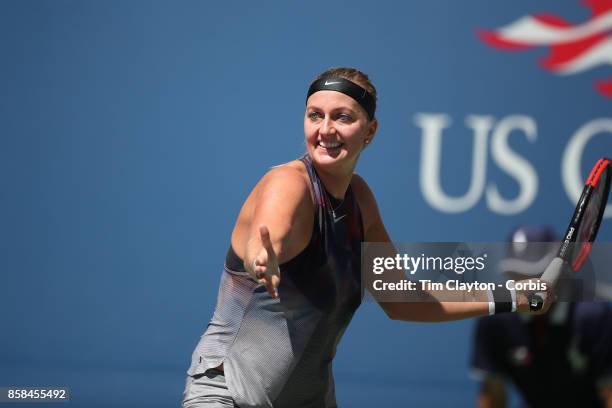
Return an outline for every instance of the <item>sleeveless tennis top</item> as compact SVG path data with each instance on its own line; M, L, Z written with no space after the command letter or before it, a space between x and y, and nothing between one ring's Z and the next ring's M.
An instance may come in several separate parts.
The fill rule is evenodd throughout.
M332 363L338 343L361 301L360 247L364 237L361 215L357 202L350 187L337 207L332 206L333 197L327 193L314 168L308 155L300 159L307 169L315 201L314 224L311 238L306 248L294 258L280 266L279 298L270 297L265 287L252 279L230 247L220 284L215 312L194 352L188 375L198 375L223 363L228 388L236 404L241 407L336 407L332 371Z

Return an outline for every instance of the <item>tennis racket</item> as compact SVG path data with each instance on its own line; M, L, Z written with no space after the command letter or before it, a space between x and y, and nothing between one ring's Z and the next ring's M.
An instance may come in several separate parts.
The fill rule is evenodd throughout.
M611 167L609 158L600 158L588 176L583 190L557 255L551 262L542 275L540 279L554 286L565 269L570 268L573 272L577 272L587 258L597 234L607 203L610 186ZM534 293L528 298L531 311L537 311L541 309L544 303L542 295L538 293Z

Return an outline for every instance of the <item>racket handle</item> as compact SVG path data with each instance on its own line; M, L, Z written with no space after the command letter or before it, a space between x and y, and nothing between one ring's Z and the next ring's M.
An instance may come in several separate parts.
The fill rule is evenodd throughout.
M540 280L544 281L553 286L554 286L561 275L563 271L565 263L563 259L559 257L555 257L551 262L546 269L540 278ZM542 293L532 293L529 298L529 302L530 310L535 311L539 311L543 307L544 301Z

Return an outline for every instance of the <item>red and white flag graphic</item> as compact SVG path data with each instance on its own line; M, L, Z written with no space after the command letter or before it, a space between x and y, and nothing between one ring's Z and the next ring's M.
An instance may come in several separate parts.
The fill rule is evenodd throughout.
M585 22L577 24L571 24L562 18L551 14L528 15L494 31L481 31L477 34L487 44L500 50L521 50L535 47L546 46L550 47L550 54L540 61L542 68L561 75L569 75L579 73L603 65L612 65L612 0L584 0L583 4L590 8L592 13L590 19ZM605 97L612 98L612 79L602 79L595 82L596 90Z

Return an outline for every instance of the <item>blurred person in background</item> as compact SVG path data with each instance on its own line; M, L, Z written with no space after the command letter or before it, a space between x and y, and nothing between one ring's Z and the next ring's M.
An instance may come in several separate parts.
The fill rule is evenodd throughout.
M472 374L480 383L477 401L477 407L505 407L508 402L508 386L513 385L522 399L523 406L534 407L603 407L612 408L612 311L609 302L576 302L558 301L551 306L547 313L542 315L504 314L482 317L476 321L471 359ZM515 229L510 236L506 258L500 262L500 271L506 279L518 280L540 276L546 267L555 256L559 246L559 241L552 229L546 226L522 226ZM580 297L576 292L584 290L583 279L589 272L581 271L581 280L566 276L556 291L560 300L592 299L592 295L587 294Z

